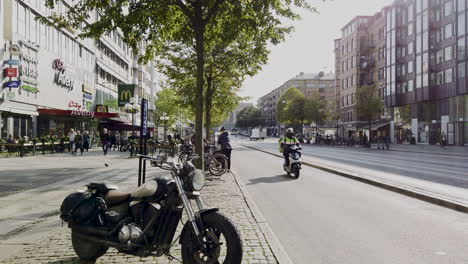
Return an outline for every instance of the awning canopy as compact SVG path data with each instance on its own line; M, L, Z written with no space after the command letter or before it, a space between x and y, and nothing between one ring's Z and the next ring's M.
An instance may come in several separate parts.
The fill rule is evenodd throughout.
M48 109L42 108L44 109L38 109L39 114L42 115L54 115L59 116L80 117L85 117L102 119L107 118L112 118L119 117L119 114L117 113L94 112L90 111L72 110L51 109Z

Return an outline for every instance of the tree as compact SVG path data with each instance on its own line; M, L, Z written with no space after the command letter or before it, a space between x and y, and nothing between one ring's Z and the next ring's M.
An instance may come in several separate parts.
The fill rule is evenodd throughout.
M91 0L78 0L63 14L55 14L45 19L40 19L44 22L75 30L80 30L80 37L98 38L115 30L123 31L124 36L123 40L131 46L134 51L138 51L139 46L142 42L146 43L145 54L139 58L141 62L152 60L157 53L170 47L176 47L181 44L195 52L196 83L193 92L196 103L195 107L196 125L196 152L200 155L199 164L203 166L203 151L202 134L204 101L205 63L205 47L206 33L211 32L220 20L225 25L231 25L234 39L238 37L241 32L247 32L251 37L259 32L269 32L263 37L263 42L279 43L292 28L282 25L282 18L295 19L301 18L290 8L295 6L313 10L306 0L258 0L254 1L246 0L231 1L221 0L167 0L157 1L151 0L129 1ZM46 6L53 9L60 0L46 0ZM93 14L98 14L98 19L94 21L90 19ZM223 32L218 32L212 36L222 37Z
M369 142L372 142L371 135L371 125L372 121L379 119L379 114L383 106L382 100L378 93L378 88L374 85L370 85L368 86L364 86L357 89L356 98L356 106L357 116L360 121L367 121L369 129Z
M314 91L308 99L307 97L307 103L306 101L304 112L306 116L307 120L308 120L315 123L316 125L316 130L318 134L318 130L319 124L323 123L327 118L327 104L325 100L320 96L319 92L315 91Z
M238 115L236 123L236 127L244 129L251 129L256 127L260 127L265 125L265 121L262 116L261 110L253 106L249 106L240 111Z
M164 88L159 92L157 93L156 106L155 116L155 120L160 120L161 116L165 115L170 118L165 122L165 125L170 126L175 123L179 116L182 109L179 103L180 100L176 93L174 89L168 88Z
M279 99L277 105L277 109L276 116L278 121L284 124L294 126L298 128L306 122L307 118L305 111L304 112L305 108L307 99L303 93L298 89L294 87L290 87Z

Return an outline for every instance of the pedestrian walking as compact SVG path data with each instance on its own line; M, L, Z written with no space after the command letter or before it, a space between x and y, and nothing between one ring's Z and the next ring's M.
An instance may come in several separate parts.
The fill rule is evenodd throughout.
M89 151L90 143L90 136L88 131L85 131L83 135L83 147L86 151L87 152Z
M217 143L221 145L221 153L225 155L227 157L228 161L228 171L230 171L231 167L231 158L232 146L231 146L228 132L226 131L224 127L223 126L220 130L221 134L218 139Z
M117 147L117 151L118 150L121 148L119 147L121 143L121 134L118 132L116 132L115 135L115 139L114 152Z
M75 148L73 154L74 155L76 155L77 151L77 149L81 149L80 150L81 155L83 155L83 145L84 139L83 141L83 136L80 131L81 130L77 130L76 133L74 140Z
M115 132L111 132L110 139L110 144L109 149L112 150L114 149L115 150L116 139Z
M69 153L70 151L73 155L74 147L74 142L76 134L76 133L73 128L71 128L69 134L68 133L69 143Z
M447 142L447 138L445 132L442 132L441 136L441 140L440 144L441 148L446 149Z
M103 130L103 133L101 137L102 146L104 154L105 155L107 155L108 147L109 149L110 140L111 140L107 130L105 127Z
M126 134L125 132L123 135L122 133L120 147L120 151L124 151L125 152L127 151L128 143L128 138Z

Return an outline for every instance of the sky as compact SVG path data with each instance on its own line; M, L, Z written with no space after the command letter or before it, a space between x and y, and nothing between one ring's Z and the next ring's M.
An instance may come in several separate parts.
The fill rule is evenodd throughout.
M360 15L373 15L379 11L385 6L391 4L394 0L327 0L324 2L321 0L312 0L311 3L320 10L318 14L299 10L303 20L292 22L296 30L288 36L286 41L276 46L272 45L269 60L267 64L263 66L263 70L255 76L246 80L241 91L241 96L246 96L250 97L248 102L256 103L259 98L274 89L301 72L308 73L314 73L322 71L329 72L334 70L334 55L333 51L334 45L333 41L341 36L341 28L345 26L353 17Z

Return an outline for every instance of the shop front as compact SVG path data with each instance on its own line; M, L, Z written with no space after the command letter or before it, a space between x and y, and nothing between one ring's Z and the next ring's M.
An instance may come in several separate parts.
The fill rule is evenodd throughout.
M71 128L82 131L88 131L92 137L97 134L98 125L100 121L116 118L120 115L116 113L103 113L91 111L71 110L47 109L38 109L39 114L38 121L38 130L37 132L38 136L56 135L57 136L67 136Z

